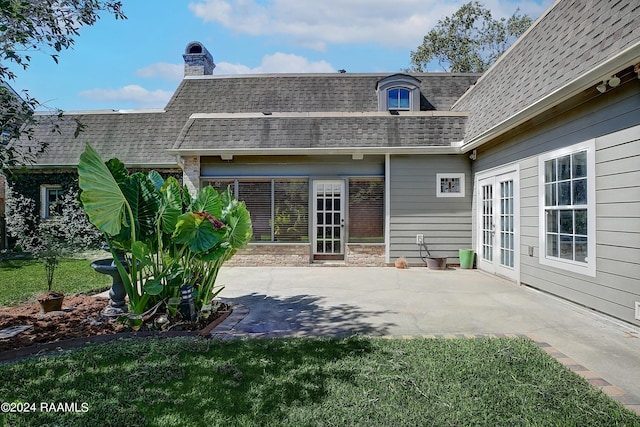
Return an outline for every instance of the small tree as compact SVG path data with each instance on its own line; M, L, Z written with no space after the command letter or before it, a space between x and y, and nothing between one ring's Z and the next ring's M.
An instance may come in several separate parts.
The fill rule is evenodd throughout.
M23 251L27 252L44 263L48 292L52 291L53 278L61 256L85 249L90 249L98 247L103 239L102 233L90 223L79 204L77 190L72 189L65 192L61 200L50 207L50 219L42 221L36 211L36 205L34 200L15 193L9 187L8 192L6 217L7 231L10 236L16 239L16 243ZM58 205L61 209L58 214Z
M473 1L465 4L451 16L439 21L435 27L425 35L423 42L416 50L411 52L412 71L420 72L428 71L431 61L437 61L444 72L469 72L480 73L486 71L532 23L532 19L526 15L519 15L518 10L509 18L494 19L490 11L477 1Z

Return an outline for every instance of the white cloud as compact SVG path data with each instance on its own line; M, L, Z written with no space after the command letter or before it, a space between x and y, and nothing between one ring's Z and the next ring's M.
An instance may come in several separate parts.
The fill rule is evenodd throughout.
M466 0L445 1L441 0L322 0L268 0L262 4L255 0L200 0L190 3L189 7L196 16L207 22L218 23L236 32L257 36L287 36L300 45L322 51L330 44L369 43L392 47L413 48L420 44L424 35L441 19L454 13ZM542 5L535 0L488 0L484 3L498 17L508 17L519 7L521 12L536 17L551 4L553 0L542 0Z
M219 63L214 70L214 74L222 75L225 74L249 74L272 73L332 73L337 71L329 63L323 60L322 61L310 62L307 58L293 54L287 54L279 52L270 55L263 56L261 64L257 67L253 68L240 64L234 64L223 62Z
M182 80L184 72L184 66L179 64L174 64L162 62L158 62L139 69L135 71L135 75L145 78L150 78L159 77L171 81L178 81Z
M115 103L124 102L130 102L137 108L162 108L167 104L173 93L162 90L149 90L137 85L128 85L117 89L104 89L96 88L80 92L78 95L92 101L114 101Z

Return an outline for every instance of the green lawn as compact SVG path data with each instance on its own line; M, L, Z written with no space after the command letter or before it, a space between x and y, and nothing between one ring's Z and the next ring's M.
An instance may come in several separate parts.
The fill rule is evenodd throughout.
M623 426L640 425L640 419L550 357L528 339L431 339L391 340L354 337L342 339L266 339L219 341L187 338L122 341L90 346L60 356L36 359L0 366L0 397L4 402L36 402L36 413L5 414L5 424L13 426L49 425L156 426L305 426L310 425L343 426L352 425L375 426L548 426ZM40 412L40 402L75 403L81 411L84 402L87 412L71 413Z
M0 262L0 306L8 306L17 305L33 299L36 295L47 291L45 272L42 260L5 260ZM63 259L60 263L55 273L52 289L66 294L70 294L93 291L108 288L111 284L111 280L108 276L97 273L90 266L91 260Z

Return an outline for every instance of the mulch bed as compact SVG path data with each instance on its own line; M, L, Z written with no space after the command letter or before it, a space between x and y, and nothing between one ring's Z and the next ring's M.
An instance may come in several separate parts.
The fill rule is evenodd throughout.
M117 334L125 336L132 332L129 327L112 318L102 315L102 311L108 304L108 299L87 295L65 296L62 311L42 314L38 302L30 303L15 307L0 307L0 330L23 325L31 325L32 327L11 338L0 339L0 357L3 352L9 353L32 348L36 349L40 347L55 348L56 343L63 344L85 338L91 338L94 342L102 336L106 339L111 335ZM184 335L195 335L201 330L207 330L206 326L216 325L231 311L229 305L221 304L220 308L206 320L207 324L203 324L192 326L182 325L167 332L141 330L138 334L145 335L149 334ZM148 324L154 324L151 320Z

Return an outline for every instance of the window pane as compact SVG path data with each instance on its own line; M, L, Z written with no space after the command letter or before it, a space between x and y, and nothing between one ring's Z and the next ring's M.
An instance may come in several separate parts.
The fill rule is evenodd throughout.
M556 164L555 160L547 160L549 161L545 161L545 182L551 182L556 181Z
M271 230L271 220L272 216L271 201L271 182L238 181L238 199L245 202L247 209L249 210L253 228L253 236L252 241L272 241Z
M587 262L588 252L587 237L575 237L575 261L583 262Z
M573 234L573 211L560 211L560 233L567 234Z
M588 228L587 223L587 210L575 210L575 235L582 235L586 236Z
M398 89L392 89L388 91L388 108L391 109L398 109L399 107L399 98Z
M547 234L547 252L547 256L553 257L557 257L558 255L558 236L555 234Z
M274 180L274 240L278 242L308 242L308 229L309 225L308 216L308 182L305 180Z
M399 102L399 107L403 109L409 109L410 105L409 90L405 89L400 89L399 92L400 97Z
M573 236L560 236L560 247L559 245L560 252L559 256L564 259L573 260Z
M349 217L349 242L358 242L363 243L384 241L384 181L380 178L351 178L349 181L349 199L348 203Z
M574 181L573 182L573 205L583 205L587 203L587 179L579 179Z
M573 178L579 178L587 176L587 152L583 151L573 155Z
M571 205L571 181L565 182L558 182L558 205L563 206Z
M552 233L557 233L558 231L558 211L553 210L555 211L548 211L547 214L547 232Z
M571 156L565 156L558 159L558 180L566 180L571 178Z
M545 206L557 206L557 184L553 183L549 184L545 184Z

